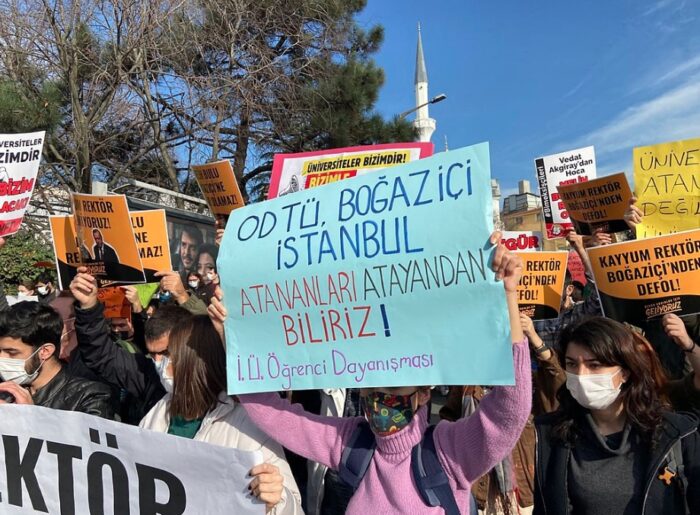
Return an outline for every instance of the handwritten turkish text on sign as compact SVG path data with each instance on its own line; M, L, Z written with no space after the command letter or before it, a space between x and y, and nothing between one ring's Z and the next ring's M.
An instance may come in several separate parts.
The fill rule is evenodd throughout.
M669 313L686 315L700 312L700 229L670 235L591 248L588 251L605 316L619 321L640 322Z
M643 222L636 227L637 239L700 228L700 138L636 148L633 152L635 189L638 196L638 205L643 215Z
M431 156L433 152L433 143L413 142L409 143L397 143L341 148L320 151L291 154L275 154L268 197L273 198L305 189L324 185L344 179L394 166L401 165Z
M143 211L131 211L130 216L134 234L147 282L158 282L159 278L154 275L160 271L168 271L172 269L172 265L167 228L165 210L145 210Z
M542 157L535 159L536 171L548 239L565 237L572 229L573 225L569 219L566 209L557 192L557 187L562 184L573 184L587 181L596 177L596 167L594 147L592 146Z
M100 287L115 283L145 283L145 277L130 218L125 195L112 195L104 196L73 193L72 197L76 231L82 263L88 268L89 273L96 277Z
M233 210L243 206L244 202L238 183L229 160L225 160L193 166L192 167L199 185L209 206L210 211L215 217L220 216L227 217Z
M0 134L0 237L6 236L16 233L19 229L33 192L40 164L45 133L44 131L31 133L19 134Z
M541 320L557 318L559 314L567 266L568 252L519 252L524 267L517 292L520 312L535 320Z
M53 248L56 261L57 274L59 285L59 290L67 290L72 280L77 273L77 269L81 264L81 258L76 233L74 217L69 215L53 215L49 217Z
M3 472L0 477L2 511L5 515L35 513L105 513L139 513L229 513L259 515L265 513L264 504L251 500L247 486L250 481L248 473L253 466L263 462L260 452L246 452L146 430L82 413L19 405L1 405L0 410L0 460L3 464Z
M218 261L229 317L226 324L229 393L336 387L391 386L422 384L504 384L514 380L504 291L490 270L491 249L487 246L492 220L488 144L479 144L424 160L247 207L231 213ZM472 346L484 341L494 342L476 353Z
M585 182L558 186L558 192L577 233L584 235L591 235L599 229L606 233L614 233L629 230L624 218L624 214L628 207L632 194L624 172L590 180Z

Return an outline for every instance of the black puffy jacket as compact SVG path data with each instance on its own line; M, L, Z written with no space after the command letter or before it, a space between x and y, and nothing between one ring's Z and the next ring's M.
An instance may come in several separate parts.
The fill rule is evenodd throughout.
M136 423L166 394L153 362L146 355L139 353L131 354L110 337L110 331L103 313L103 306L98 304L90 309L82 309L76 305L76 314L75 325L79 351L83 362L89 369L107 383L125 391L133 396L134 404L131 422Z
M80 412L110 419L114 419L114 414L112 402L112 391L107 385L72 375L62 368L52 380L36 392L32 397L34 404L40 406L55 409Z
M642 515L680 515L700 513L700 435L698 431L698 420L690 414L680 413L665 413L658 443L651 450L651 460L644 478L644 494ZM554 441L552 437L552 430L557 414L547 414L535 419L537 436L536 450L535 493L534 515L568 515L570 511L567 487L568 470L571 448ZM676 442L680 442L686 485L675 476L668 486L659 477L668 463L671 455L671 450Z

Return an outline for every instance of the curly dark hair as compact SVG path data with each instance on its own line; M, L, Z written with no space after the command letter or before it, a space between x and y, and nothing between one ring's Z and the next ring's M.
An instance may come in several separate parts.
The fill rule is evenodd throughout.
M628 422L641 435L644 440L653 444L658 436L656 432L661 426L662 413L670 408L669 403L664 393L667 381L660 362L650 343L643 337L622 324L613 320L601 317L593 317L581 321L562 330L559 339L559 361L564 370L567 349L570 343L575 343L588 349L604 366L620 366L627 374L627 379L621 388L621 395ZM585 415L588 411L576 402L564 384L557 393L560 406L557 412L557 419L553 428L554 438L572 446L580 434L580 429L585 426Z

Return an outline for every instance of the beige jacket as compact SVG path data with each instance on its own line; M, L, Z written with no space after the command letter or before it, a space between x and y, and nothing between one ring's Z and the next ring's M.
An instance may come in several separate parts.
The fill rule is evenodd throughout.
M263 461L279 468L280 473L284 479L284 489L280 503L270 512L274 515L303 515L300 493L284 455L282 447L262 432L249 418L244 408L223 392L219 396L219 405L205 416L194 440L237 449L245 451L261 451L263 455ZM142 428L167 433L169 425L169 416L167 408L170 397L169 393L151 409L138 425Z

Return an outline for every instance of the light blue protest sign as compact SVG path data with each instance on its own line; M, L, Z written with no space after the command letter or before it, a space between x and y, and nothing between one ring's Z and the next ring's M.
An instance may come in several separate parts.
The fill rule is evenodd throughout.
M514 380L508 318L504 290L489 267L492 251L488 241L492 228L492 205L488 143L483 143L393 168L266 201L231 212L217 263L229 315L226 323L228 388L231 394L297 389L454 384L512 384Z

